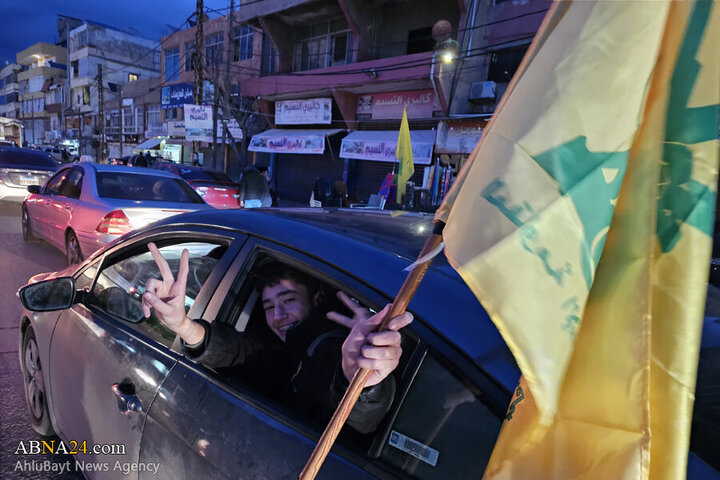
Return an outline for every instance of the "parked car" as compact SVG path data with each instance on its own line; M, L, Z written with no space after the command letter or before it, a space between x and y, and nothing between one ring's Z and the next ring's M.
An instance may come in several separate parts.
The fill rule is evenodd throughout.
M18 146L14 141L6 139L0 138L0 146L5 146L18 147Z
M78 263L87 255L116 239L121 235L160 219L188 211L210 208L185 181L174 175L163 172L118 166L83 163L64 165L43 187L36 185L26 188L30 193L24 201L22 207L22 230L24 239L41 238L65 252L69 264Z
M170 172L180 176L185 179L208 204L216 208L224 209L240 207L239 196L239 184L231 180L225 173L215 170L208 169L201 167L160 161L153 164L152 168Z
M257 332L258 321L265 328L262 310L254 285L256 268L271 257L293 265L322 282L321 291L328 295L340 288L365 305L378 309L393 298L405 278L403 269L415 258L432 226L431 216L410 213L396 218L381 211L273 210L245 211L204 211L173 217L128 235L78 265L56 273L37 275L19 295L35 311L23 310L19 328L20 356L31 422L40 435L56 433L64 440L84 439L90 445L124 445L123 455L109 455L110 449L78 455L78 461L97 464L116 461L158 465L157 473L139 470L136 478L297 478L324 427L278 399L255 390L245 382L191 360L179 351L179 339L153 316L143 320L139 300L148 279L160 276L146 245L154 241L176 272L182 249L189 249L190 265L186 303L189 318L226 323L243 332ZM397 387L392 407L375 431L359 435L346 426L319 473L318 479L456 479L479 478L489 458L520 373L511 354L482 307L442 255L435 260L409 307L416 320L403 331L403 355L394 374ZM691 454L691 478L716 478L716 471ZM88 476L98 479L111 478L113 472L97 471Z
M134 167L140 166L145 167L150 167L150 165L146 165L147 162L144 155L140 154L134 154L129 156L119 157L114 157L110 159L109 163L115 165L124 165ZM142 159L139 163L138 160L141 156Z
M56 146L47 145L40 148L40 149L45 152L52 156L58 163L69 163L73 161L72 157L65 150L61 148ZM62 154L65 153L65 156Z
M58 167L57 162L48 154L31 149L7 146L0 146L0 200L20 201L28 195L27 187L33 185L43 185Z

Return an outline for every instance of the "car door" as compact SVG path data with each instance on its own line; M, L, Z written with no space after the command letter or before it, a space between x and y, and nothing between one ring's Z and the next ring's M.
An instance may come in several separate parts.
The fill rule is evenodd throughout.
M78 467L90 478L138 478L138 468L152 469L153 465L144 465L131 471L131 465L138 465L141 441L147 413L167 375L180 357L171 349L176 336L153 316L143 320L140 300L147 278L159 278L159 272L146 247L148 241L154 241L176 273L182 249L190 251L190 267L186 304L191 316L195 310L202 310L223 271L237 253L243 240L243 236L187 227L181 232L160 229L152 230L114 247L96 261L96 271L88 299L61 314L51 340L49 370L51 405L57 430L65 441L86 442L86 450L77 454Z
M73 214L77 206L82 189L83 171L81 167L77 166L65 171L66 178L61 184L58 191L54 194L52 203L47 207L48 223L51 241L60 248L65 248L66 232Z
M292 407L259 392L239 381L184 357L177 364L161 387L148 415L141 450L140 462L161 462L159 475L164 478L296 479L313 449L324 426L295 412ZM225 322L244 332L251 328L254 305L261 306L254 288L255 277L252 269L262 256L272 256L310 269L362 295L355 298L370 299L371 304L378 306L386 301L376 293L319 261L279 245L251 238L225 276L202 316L205 320ZM357 453L369 449L371 439L351 434L342 438L338 447L331 452L317 478L350 480L374 478L382 472L371 466L366 472L366 459ZM153 478L148 474L141 474L139 478Z
M30 199L26 203L32 229L45 240L52 243L52 230L50 226L51 218L51 210L55 208L54 205L55 196L59 193L67 177L68 169L61 169L51 178L41 190L41 193L35 195Z

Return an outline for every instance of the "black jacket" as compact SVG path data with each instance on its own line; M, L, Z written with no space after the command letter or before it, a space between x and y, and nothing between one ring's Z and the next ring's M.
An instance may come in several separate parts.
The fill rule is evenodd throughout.
M183 350L191 358L226 375L230 379L246 384L321 423L327 423L348 386L341 367L341 347L348 331L324 319L311 318L288 332L284 343L268 330L255 334L235 331L230 325L214 322L197 321L205 328L205 336L202 344L191 348L183 343ZM364 388L346 423L363 434L374 431L391 406L395 391L394 377L390 374L383 382L372 387Z

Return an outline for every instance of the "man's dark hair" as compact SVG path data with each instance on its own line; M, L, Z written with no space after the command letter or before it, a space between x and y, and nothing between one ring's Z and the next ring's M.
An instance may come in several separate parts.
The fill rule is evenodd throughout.
M271 287L277 285L283 280L290 280L306 287L311 298L320 290L320 281L310 275L307 274L280 262L273 262L261 268L257 275L256 287L260 295L265 287Z

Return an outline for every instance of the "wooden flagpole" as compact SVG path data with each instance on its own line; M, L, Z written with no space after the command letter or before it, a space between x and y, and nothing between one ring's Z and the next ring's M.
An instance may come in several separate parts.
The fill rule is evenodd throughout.
M299 480L313 480L318 473L320 468L341 430L364 387L372 371L368 369L359 369L353 377L343 397L305 466L299 476ZM430 266L432 257L417 265L410 271L395 298L386 316L376 331L386 330L390 319L403 314ZM436 221L433 233L428 238L418 257L421 259L437 248L442 242L442 231L444 223Z

